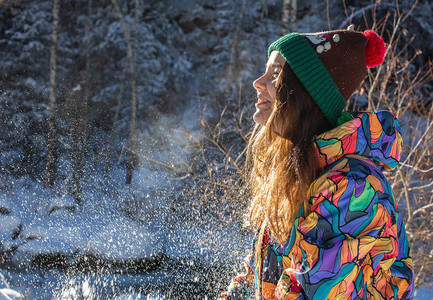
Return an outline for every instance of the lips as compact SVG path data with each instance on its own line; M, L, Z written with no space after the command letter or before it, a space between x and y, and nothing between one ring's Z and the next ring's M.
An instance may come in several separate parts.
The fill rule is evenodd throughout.
M269 105L272 103L269 101L261 101L263 102L258 102L254 105L257 107L264 105Z
M263 97L264 96L259 94L257 98L258 98L258 100L256 104L255 105L256 107L264 105L268 104L267 105L271 104L271 101L270 101Z

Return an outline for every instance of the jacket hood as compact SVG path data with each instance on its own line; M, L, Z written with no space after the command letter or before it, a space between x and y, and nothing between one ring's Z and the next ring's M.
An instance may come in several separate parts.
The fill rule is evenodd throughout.
M317 136L315 143L317 149L321 167L325 168L345 156L350 154L363 156L369 158L382 170L392 170L397 166L400 160L403 141L400 126L398 120L390 112L384 111L375 113L365 112L360 113L352 112L343 113L348 121L329 131Z

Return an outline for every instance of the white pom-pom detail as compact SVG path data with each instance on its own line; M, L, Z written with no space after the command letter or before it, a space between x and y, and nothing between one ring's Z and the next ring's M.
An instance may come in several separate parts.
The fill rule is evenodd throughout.
M318 45L316 49L317 53L322 53L324 50L324 46L320 45L319 46Z
M331 43L330 42L326 42L324 45L325 52L326 51L327 51L331 49Z
M334 34L332 38L335 43L338 43L340 40L339 34Z

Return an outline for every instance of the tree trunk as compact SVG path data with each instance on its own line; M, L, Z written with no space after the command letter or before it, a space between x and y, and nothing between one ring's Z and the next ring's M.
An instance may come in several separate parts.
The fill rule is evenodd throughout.
M120 81L119 92L117 99L117 105L115 113L113 117L113 121L110 138L107 150L105 163L104 174L104 178L107 179L111 164L114 140L117 123L119 117L123 92L124 79L125 75L125 68L124 70Z
M296 18L297 4L297 0L283 0L282 24L282 35L284 35L288 33L287 31L294 32L296 31Z
M231 93L232 89L231 88L231 83L235 81L232 79L236 76L234 76L234 71L233 69L236 64L236 56L235 56L238 51L238 42L240 27L241 26L244 13L246 6L247 0L243 0L242 7L240 11L237 19L238 21L236 26L236 30L235 30L233 42L231 46L230 52L229 61L227 72L227 78L226 93L225 98L228 98Z
M59 0L54 0L53 7L53 25L51 46L50 55L50 79L49 102L49 116L48 125L47 146L47 150L46 171L44 185L46 187L52 187L54 183L55 178L56 158L56 141L57 143L56 134L56 61L58 42L58 22L59 4Z
M86 58L84 82L83 81L84 93L81 103L76 103L80 107L79 111L82 112L77 116L79 120L77 120L78 125L77 128L77 148L75 168L73 175L74 193L77 203L81 205L82 199L82 186L81 181L84 174L84 163L87 143L88 123L88 111L90 91L90 52L90 34L92 26L91 21L91 10L92 0L88 0L87 22L86 45Z
M136 105L137 107L136 93L135 65L129 32L125 22L122 14L116 0L111 0L120 20L124 34L127 46L127 55L129 62L130 67L131 85L131 114L130 137L130 150L135 151L136 137L135 126L136 128ZM132 180L132 175L136 162L136 158L134 154L130 151L130 158L127 171L126 180L126 184L130 184ZM136 4L136 14L138 14L137 3Z

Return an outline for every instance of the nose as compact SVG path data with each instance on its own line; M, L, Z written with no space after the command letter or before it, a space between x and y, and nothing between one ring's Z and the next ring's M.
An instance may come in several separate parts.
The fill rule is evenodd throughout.
M263 75L256 79L253 83L253 86L257 91L266 89L266 84L264 78L265 78L265 74L263 74Z

